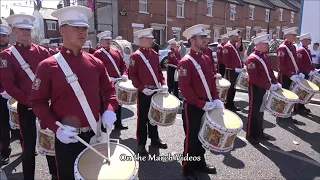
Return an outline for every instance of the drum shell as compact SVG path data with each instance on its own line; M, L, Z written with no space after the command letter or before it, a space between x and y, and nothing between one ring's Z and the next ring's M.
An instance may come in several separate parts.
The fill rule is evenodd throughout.
M126 105L132 105L137 103L137 99L138 93L137 89L133 89L122 86L120 86L119 81L115 83L116 92L116 96L119 103ZM124 96L121 96L122 95Z
M314 75L309 77L309 81L310 81L315 84L320 88L320 74L318 73Z
M237 78L236 85L240 88L246 91L248 91L249 85L248 76L249 75L245 73L247 72L243 72L239 73L239 74Z
M317 91L315 91L304 86L301 82L302 81L297 81L299 82L292 82L292 83L290 87L290 91L294 92L297 96L298 94L299 99L299 103L304 104L308 104L311 99Z
M18 119L19 117L17 111L17 107L14 107L13 104L18 101L14 100L16 99L11 98L7 101L7 105L9 112L9 122L11 129L16 130L14 129L19 129L19 119Z
M274 91L270 91L266 102L265 103L265 109L272 114L277 117L286 118L290 117L291 115L292 110L296 102L297 104L298 100L289 99L285 97L280 95ZM284 105L281 105L282 104ZM281 106L278 106L279 105Z
M92 151L88 148L87 148L83 150L77 157L74 164L74 172L75 180L86 180L81 174L81 171L80 173L78 167L79 161L80 159L83 154L88 151ZM124 145L120 144L119 145L119 140L114 139L110 139L110 146L121 146L125 148L132 156L133 159L135 155L135 154L131 149ZM139 162L140 161L135 161L135 170L133 171L131 177L127 179L130 180L134 180L137 176L138 178ZM98 143L94 145L91 145L95 148L97 146L101 145L105 145L108 143ZM88 180L90 179L86 179Z
M119 50L121 55L127 66L128 68L129 66L130 56L133 52L133 49L131 43L129 41L125 40L121 39L123 40L112 40L111 43L111 47L115 49L118 49Z
M36 142L37 146L37 150L39 154L51 156L55 156L55 149L54 151L55 143L55 134L53 133L48 132L42 129L41 129L39 120L37 119L36 118L37 133L37 137ZM43 147L41 144L43 144L44 141L49 141L50 147L50 148Z
M212 120L209 115L208 112L205 112L202 118L201 127L198 136L199 141L201 142L204 148L210 150L210 151L221 152L227 152L233 149L234 141L236 136L241 130L243 126L243 122L241 121L240 127L232 129L227 128L223 127ZM210 135L214 137L211 137L210 143L208 142L210 137L207 136L211 136ZM212 141L218 140L214 145Z
M178 82L178 78L179 74L178 76L178 70L176 69L174 73L174 81L177 82Z
M223 86L219 84L216 82L216 86L219 94L217 95L219 95L219 99L224 102L225 102L227 98L227 94L229 87L230 89L231 83L226 86Z

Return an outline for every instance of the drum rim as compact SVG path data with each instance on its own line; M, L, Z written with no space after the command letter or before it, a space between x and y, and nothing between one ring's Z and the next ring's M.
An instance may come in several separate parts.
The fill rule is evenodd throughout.
M199 133L198 136L198 138L201 143L202 143L202 147L203 147L208 150L210 151L221 152L228 152L232 150L234 146L234 141L232 145L233 146L231 146L227 148L221 148L215 147L211 145L209 144L211 143L206 142ZM205 144L209 147L204 147L206 146L203 144Z
M232 83L228 80L224 78L221 78L229 83L228 84L228 85L223 86L217 83L218 80L219 82L219 79L216 79L216 84L217 88L230 88L231 84Z
M80 158L84 153L85 152L90 149L88 147L86 148L79 153L74 163L74 176L79 175L77 176L81 178L79 179L84 179L80 172L78 170L78 163ZM139 168L139 161L136 161L135 159L135 167L131 175L130 177L129 175L129 180L132 180L137 176ZM130 152L133 156L134 158L135 154L129 147L128 147L120 143L110 142L110 145L113 144L122 146ZM94 146L102 144L107 144L105 143L97 143L91 146Z
M304 79L302 80L308 81L313 84L317 87L318 87L318 91L315 90L311 88L306 87L303 83L300 82L302 81L297 81L297 83L293 83L293 87L292 85L293 88L295 86L295 84L299 84L302 88L303 86L303 89L312 93L312 92L315 93L319 91L319 87L317 85L310 81L306 79Z
M175 110L179 109L180 105L179 103L178 107L174 108L165 108L161 107L157 104L156 104L154 99L155 97L156 96L162 94L166 94L164 93L157 93L153 95L151 99L151 105L153 105L158 108L162 110L167 112L168 111L177 111ZM171 94L167 93L168 94L171 96L173 96L177 101L177 102L181 103L181 101L175 96Z
M286 113L288 114L280 113L279 113L273 110L271 110L271 105L269 109L269 106L266 106L266 105L271 99L271 97L268 97L268 100L265 102L265 110L270 113L277 117L288 118L286 117L291 117L292 115L292 113ZM283 96L281 96L278 94L272 91L269 96L281 97L279 98L282 100L284 100ZM286 103L290 104L288 105L289 107L298 102L300 101L295 102L291 101Z
M119 88L126 89L124 90L132 91L136 92L137 90L137 88L133 86L133 88L129 88L122 86L119 85L119 83L116 83L115 87L116 86ZM122 82L120 79L118 82ZM126 80L129 81L133 82L131 80ZM125 82L126 82L126 81L122 81ZM132 83L132 85L133 85L133 84Z
M217 123L213 120L211 118L209 115L208 111L206 111L204 115L205 115L205 121L208 121L208 122L209 126L214 127L215 127L221 131L223 130L224 131L227 133L231 133L233 134L238 133L242 130L243 126L243 122L239 116L234 113L239 118L240 122L240 127L236 128L228 128L224 127ZM227 109L222 109L225 110L230 111L232 114L233 112ZM209 119L212 121L209 121L207 120Z
M36 147L37 145L37 152L42 155L51 156L55 156L55 151L52 151L46 150L43 148L37 143Z

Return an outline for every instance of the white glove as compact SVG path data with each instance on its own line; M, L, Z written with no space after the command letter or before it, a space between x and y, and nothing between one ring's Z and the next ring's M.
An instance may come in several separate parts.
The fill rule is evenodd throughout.
M142 93L143 93L148 96L152 95L153 93L154 92L150 89L146 88L144 89L143 89Z
M277 88L280 89L282 88L282 85L279 83L277 83Z
M121 78L122 80L127 81L128 80L128 76L126 75L122 75Z
M223 109L224 107L224 105L222 101L218 99L217 99L213 101L214 105L214 108Z
M278 84L271 84L270 89L268 90L272 91L276 91L278 88Z
M219 79L223 76L219 73L218 73L214 76L218 79Z
M102 118L102 120L104 127L109 127L111 130L111 128L116 120L117 118L116 119L116 114L112 111L111 110L107 110L103 113Z
M215 106L216 105L212 102L206 102L204 107L202 108L205 112L206 111L212 110Z
M305 76L303 73L302 73L299 73L299 77L303 78L304 80Z
M70 126L64 125L67 129L69 129L69 131L64 129L60 127L57 129L56 136L62 143L67 144L72 143L76 143L79 141L75 138L73 138L79 134L76 131L75 133L76 129L76 128Z
M116 78L112 77L109 77L110 81L115 82Z
M312 71L310 71L309 75L310 77L318 73L318 71L316 70Z
M235 72L240 73L244 70L241 68L235 68Z
M293 75L289 78L293 81L296 82L298 82L300 79L299 75Z
M162 85L161 88L161 93L167 93L168 91L168 86L166 85Z
M4 92L0 93L3 98L6 99L10 99L11 97L6 91L2 91Z

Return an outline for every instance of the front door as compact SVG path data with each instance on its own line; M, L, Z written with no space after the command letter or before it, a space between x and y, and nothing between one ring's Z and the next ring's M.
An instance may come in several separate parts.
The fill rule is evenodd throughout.
M157 44L161 45L160 44L160 30L153 30L153 35L155 40L156 39Z
M212 42L217 42L219 37L220 37L220 29L214 29L214 41Z

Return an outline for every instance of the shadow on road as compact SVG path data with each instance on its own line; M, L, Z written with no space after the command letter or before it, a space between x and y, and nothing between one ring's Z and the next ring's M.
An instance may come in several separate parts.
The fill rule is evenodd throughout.
M313 121L319 124L320 124L320 117L316 115L312 114L301 114L301 116Z
M133 117L134 116L134 112L130 109L126 107L122 107L121 112L121 118L122 120Z
M16 173L13 172L17 170L15 170L17 166L21 163L22 163L22 156L19 156L19 157L3 168L3 169L6 174L8 180L21 179L23 178L23 174L22 172Z
M237 112L236 113L241 119L243 123L243 128L242 128L246 133L247 131L247 127L248 117L241 114ZM263 128L272 128L276 127L276 125L272 123L271 123L268 121L264 120L263 123Z

